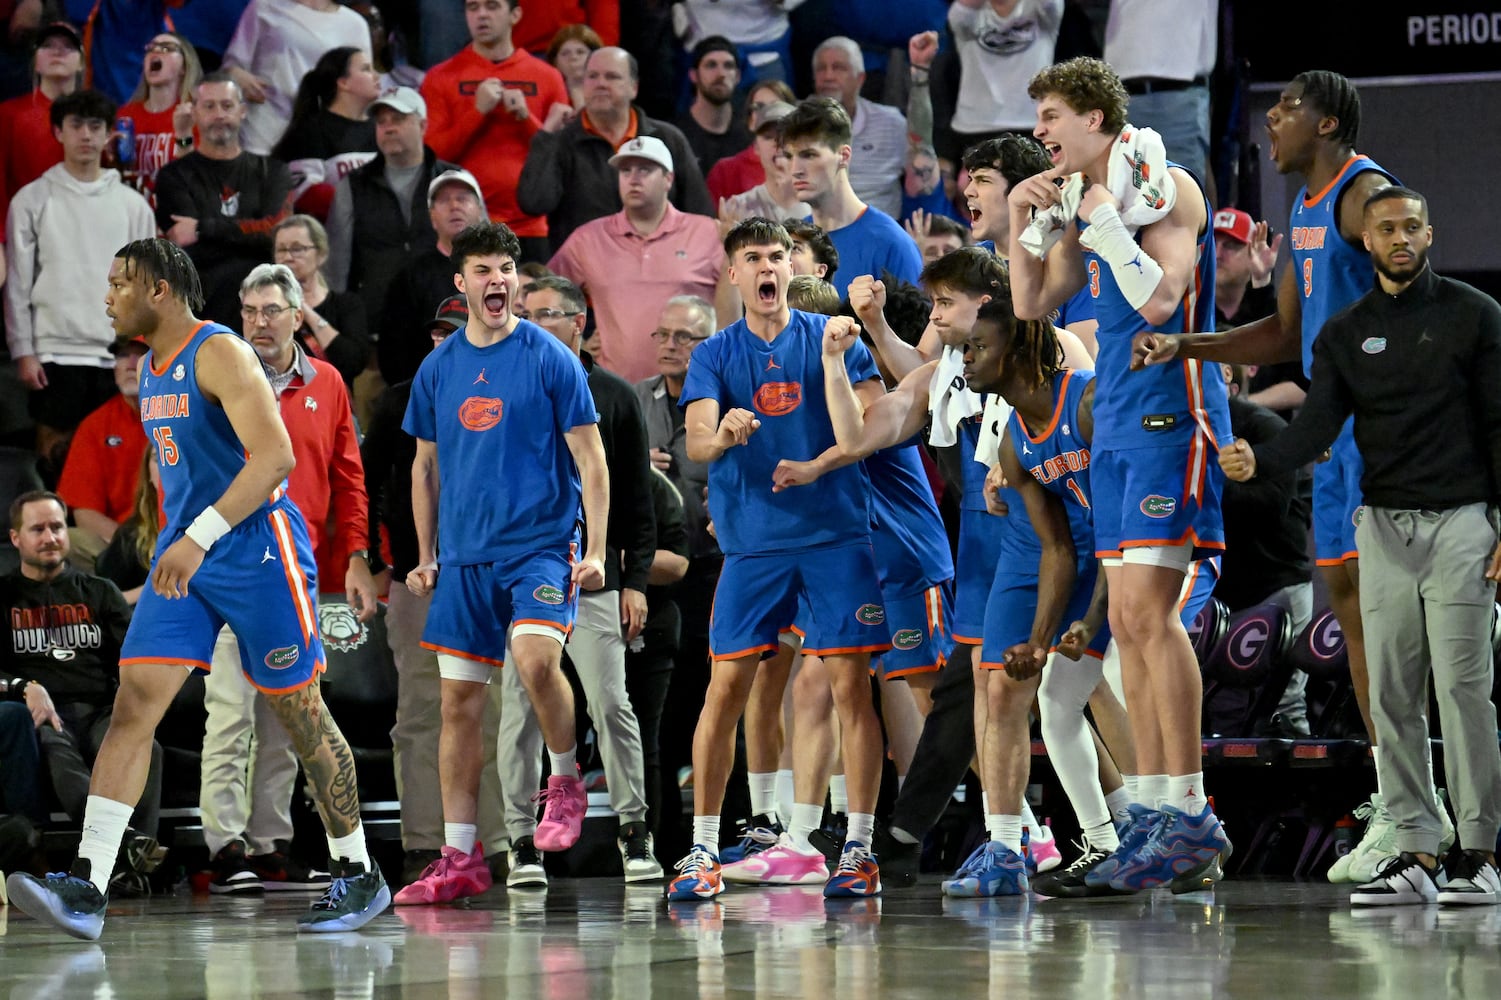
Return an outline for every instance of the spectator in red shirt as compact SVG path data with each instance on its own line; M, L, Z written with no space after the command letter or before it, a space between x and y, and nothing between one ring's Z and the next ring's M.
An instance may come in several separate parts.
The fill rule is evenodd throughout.
M153 37L146 47L142 76L128 102L119 109L118 117L132 119L135 142L135 157L130 164L121 164L123 174L147 199L154 210L156 177L162 166L193 149L195 140L192 107L192 93L203 74L194 46L180 35L164 32Z
M62 146L54 134L50 119L51 104L59 97L71 93L81 85L83 60L81 37L71 25L59 21L43 28L37 36L33 67L33 93L0 103L0 222L4 221L11 200L17 192L63 158Z
M744 149L734 155L720 159L708 171L707 186L714 204L718 206L722 200L748 191L766 181L764 168L754 143L749 143ZM746 107L747 122L754 133L758 112L780 102L794 106L798 100L788 85L780 81L757 83L749 92Z
M302 322L302 289L294 273L283 264L261 264L241 284L242 317L246 338L259 356L276 395L297 463L288 480L288 494L304 515L317 564L320 595L344 593L362 622L371 619L376 611L376 593L368 562L368 499L348 393L335 367L304 353L293 335ZM240 669L238 642L227 628L220 636L204 695L208 715L202 758L200 799L206 845L214 859L214 890L240 894L264 889L317 890L329 885L329 875L299 865L288 856L293 832L289 807L299 765L288 736ZM244 762L253 755L248 777Z
M572 24L585 24L597 34L605 46L618 45L620 40L620 0L529 0L526 4L526 17L517 28L515 44L529 51L540 53L547 49L549 42L561 27Z
M143 337L117 342L109 348L115 357L113 372L118 394L84 418L75 432L57 489L72 511L76 527L71 533L73 560L84 572L93 572L93 563L134 510L141 460L149 445L138 412L139 360L149 350Z
M517 204L517 185L533 137L549 122L571 118L572 108L562 74L512 41L514 26L523 21L519 0L466 0L465 14L472 41L455 56L429 69L420 90L428 109L427 143L440 158L458 163L478 179L491 220L506 223L519 237L525 260L544 259L548 250L548 224L545 216L525 214Z

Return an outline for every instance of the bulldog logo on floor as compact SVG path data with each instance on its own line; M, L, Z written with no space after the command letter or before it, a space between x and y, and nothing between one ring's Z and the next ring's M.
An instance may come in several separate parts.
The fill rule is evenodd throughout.
M319 630L326 647L339 652L350 652L362 646L370 636L366 625L360 621L353 607L347 603L337 602L326 602L319 605Z

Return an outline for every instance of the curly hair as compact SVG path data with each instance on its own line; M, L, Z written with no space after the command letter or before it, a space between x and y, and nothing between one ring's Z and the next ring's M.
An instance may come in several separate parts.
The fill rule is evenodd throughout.
M1104 117L1102 131L1116 135L1126 126L1129 96L1120 78L1110 66L1101 59L1081 56L1043 69L1032 78L1028 86L1028 95L1035 101L1051 95L1059 96L1077 115L1100 109Z
M980 307L976 320L976 327L983 322L995 323L1005 345L1006 369L1017 374L1028 388L1037 389L1044 386L1063 369L1063 354L1052 323L1048 320L1021 320L1015 316L1009 276L989 300Z

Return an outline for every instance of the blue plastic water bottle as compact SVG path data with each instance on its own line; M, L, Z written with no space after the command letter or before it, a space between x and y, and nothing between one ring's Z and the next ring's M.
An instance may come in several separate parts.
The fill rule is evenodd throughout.
M116 141L116 155L118 164L124 168L133 165L136 158L135 135L133 118L126 116L119 116L115 124L115 129L118 134Z

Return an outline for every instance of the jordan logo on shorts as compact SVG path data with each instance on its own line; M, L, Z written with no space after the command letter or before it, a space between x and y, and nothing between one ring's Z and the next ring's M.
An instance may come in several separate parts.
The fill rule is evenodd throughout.
M261 564L271 561L277 561L270 551L269 546L266 546Z

